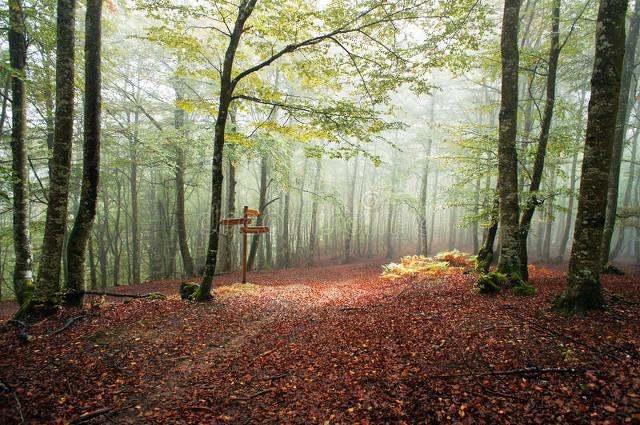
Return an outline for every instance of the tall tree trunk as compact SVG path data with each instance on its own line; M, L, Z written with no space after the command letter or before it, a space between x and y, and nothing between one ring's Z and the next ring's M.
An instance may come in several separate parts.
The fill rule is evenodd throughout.
M57 34L55 136L52 158L52 170L49 189L48 202L38 280L34 298L47 310L59 303L58 294L60 287L61 261L64 238L66 229L73 136L74 109L75 13L76 0L57 0Z
M635 173L635 169L637 154L638 137L640 134L640 130L636 128L634 131L631 158L629 169L629 173L626 185L623 201L623 209L625 210L631 207L631 199L633 184L636 178ZM618 237L617 242L611 254L611 258L614 259L619 255L622 249L625 238L625 234L628 227L623 223L618 229Z
M137 130L139 119L139 114L136 110L134 114L134 134L130 139L130 171L129 176L130 180L131 216L131 227L132 249L131 255L132 259L132 283L136 284L141 282L140 242L138 208L138 149Z
M536 206L543 202L537 196L542 181L548 141L552 122L555 104L557 70L561 47L559 37L559 30L561 0L554 0L553 3L551 36L546 87L546 97L543 115L529 191L520 222L520 274L523 280L528 280L528 252L527 245L529 230Z
M176 216L177 234L184 274L187 278L194 276L194 264L191 254L189 250L187 234L185 212L185 179L186 157L185 149L181 144L187 142L185 137L180 137L177 148L177 153L175 174L176 182ZM185 112L180 106L180 103L183 99L180 84L182 83L178 81L175 88L176 100L176 107L174 113L174 124L179 136L184 136Z
M351 244L353 236L354 202L356 181L358 169L358 156L356 156L354 163L352 178L348 180L348 190L347 209L345 219L346 219L344 247L344 255L343 262L348 263L351 259ZM347 177L349 174L348 162L347 163Z
M95 258L93 242L93 238L91 236L88 242L89 261L90 271L90 288L94 291L97 287L97 274Z
M12 78L10 73L5 80L5 84L2 91L2 104L0 114L0 137L4 136L4 128L7 116L8 116L7 111L8 102L9 98L9 91L11 86ZM18 10L20 10L20 6L18 6Z
M565 293L557 302L557 307L567 312L572 313L598 308L602 308L605 304L600 285L601 259L600 250L593 247L601 247L605 219L607 198L601 195L608 190L612 150L618 109L625 45L625 16L628 4L627 0L601 0L597 19L596 42L596 51L591 83L591 97L589 102L587 128L577 216Z
M418 210L419 212L420 238L420 254L424 256L428 256L429 240L428 237L426 205L427 202L428 188L429 162L431 154L432 144L432 139L428 139L425 151L425 163L423 168L419 202L420 202Z
M314 264L318 253L316 251L318 235L318 194L320 187L321 176L322 168L321 158L316 158L316 169L314 179L313 194L313 198L311 210L311 224L309 240L309 253L307 263L308 267Z
M438 189L439 170L436 167L434 178L433 192L432 199L431 217L430 224L428 234L428 252L433 252L433 243L435 223L436 209L436 205L438 192L437 187Z
M391 199L390 198L389 203L385 234L386 250L386 257L391 258L395 256L395 251L393 241L393 228L395 213L395 200ZM391 192L395 193L396 188L397 170L396 172L397 162L397 158L394 158L392 165L391 188Z
M479 238L479 228L478 221L474 220L472 227L472 234L473 252L478 252L480 243ZM481 181L479 177L476 181L474 195L474 214L477 218L479 212L480 204L480 195Z
M290 252L289 229L290 194L291 194L289 187L285 188L282 218L282 230L280 234L279 244L278 267L281 268L286 268L290 266Z
M267 197L268 161L266 154L263 154L261 158L260 167L260 177L259 200L259 209L262 214L256 218L256 225L259 226L263 225L263 218L265 213L264 209L267 201L266 198ZM255 233L252 237L250 250L247 262L247 269L252 270L255 262L256 254L257 254L260 240L260 235Z
M505 0L501 41L502 73L501 107L499 118L498 167L498 176L501 250L498 266L498 270L513 279L521 278L520 271L519 241L520 237L519 227L518 178L516 145L518 102L518 70L519 66L518 37L518 31L520 0Z
M237 182L236 178L235 151L236 150L235 145L231 144L228 149L228 169L226 195L226 213L228 217L234 217L236 209L235 206L236 188ZM232 229L226 229L225 236L224 252L222 270L228 272L232 271L234 266L235 251L233 246L234 232ZM230 108L231 131L236 132L236 114L234 108Z
M83 170L80 201L79 207L67 246L67 288L76 292L70 294L67 300L69 304L78 306L82 305L83 298L81 292L85 290L84 267L86 248L91 232L97 209L100 161L101 117L101 22L102 0L87 0L85 27L85 84L84 117Z
M225 53L221 76L218 110L215 127L214 142L214 152L212 162L212 182L210 224L208 245L202 283L196 297L200 301L206 301L211 299L210 293L214 274L216 269L220 227L222 199L223 175L222 170L223 152L225 140L225 131L235 84L232 75L234 61L240 38L244 29L244 24L251 14L257 0L245 0L239 5L237 18L232 32L229 39L229 43Z
M623 154L623 148L626 137L628 120L631 111L630 104L630 94L635 102L635 93L630 92L634 69L636 65L635 59L640 30L640 0L636 0L625 48L616 121L611 162L611 171L609 177L609 183L607 195L607 207L604 230L602 238L601 261L604 266L609 262L610 246L616 222L621 163Z
M565 255L572 226L573 210L577 177L578 150L577 149L573 156L569 182L570 186L566 217L562 239L558 255L560 262L562 262ZM586 90L581 91L580 104L578 115L578 120L575 143L576 147L579 146L582 135L584 122L583 118L584 106L584 101L586 97Z
M490 223L485 237L476 258L475 269L480 272L484 273L488 272L493 261L494 253L494 246L499 224L499 199L496 195L494 199L492 208L490 214Z
M305 156L302 173L299 184L299 199L298 212L296 222L295 250L295 254L296 262L298 262L302 254L302 229L304 206L304 195L306 180L307 168L308 162L308 158Z
M553 223L554 219L553 215L554 205L554 199L550 197L547 201L545 214L546 218L544 230L543 241L541 253L541 257L543 262L550 262L550 249L552 234ZM555 168L552 168L550 174L550 185L553 190L556 184L556 180L557 176Z
M27 48L25 32L24 17L21 0L9 0L9 45L10 63L14 73L11 78L11 105L12 117L11 140L12 162L13 216L13 240L15 255L15 264L13 276L13 283L17 301L21 304L32 294L25 294L25 290L32 292L32 265L33 261L31 245L29 208L29 184L28 153L26 141L27 120L26 87L26 62Z

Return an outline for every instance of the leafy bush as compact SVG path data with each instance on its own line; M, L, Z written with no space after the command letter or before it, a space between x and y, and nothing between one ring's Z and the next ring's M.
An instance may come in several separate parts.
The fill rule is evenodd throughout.
M447 261L440 261L436 258L432 258L414 255L402 257L400 263L391 263L383 266L383 271L381 275L383 278L392 280L400 278L420 276L436 276L448 274L459 274L464 271L462 268L454 267Z
M451 250L438 253L434 258L434 260L442 262L448 262L451 266L455 267L474 268L475 256L462 252L458 250Z

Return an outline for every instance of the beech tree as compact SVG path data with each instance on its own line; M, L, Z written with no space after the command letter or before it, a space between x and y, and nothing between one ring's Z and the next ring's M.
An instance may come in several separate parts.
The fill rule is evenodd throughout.
M556 303L557 307L569 313L578 313L586 310L602 308L605 304L600 283L600 275L602 266L600 248L602 240L607 201L605 194L608 188L612 153L618 108L625 47L625 17L628 4L627 0L601 0L598 12L594 63L591 82L591 97L589 101L586 137L577 216L565 293Z
M85 289L84 273L86 249L97 210L100 163L101 119L101 28L102 0L88 0L86 8L85 33L85 84L84 117L83 167L79 207L67 246L67 288L71 291L68 297L68 302L73 305L82 305L82 293Z
M71 169L71 156L73 140L74 109L75 41L75 0L58 0L57 7L56 93L55 132L52 155L45 228L38 277L34 297L45 310L49 310L60 302L59 298L63 245L66 229L69 192L69 180Z
M634 69L636 65L635 61L640 29L640 1L636 0L634 10L630 22L628 34L626 41L622 75L615 129L611 165L611 170L607 195L607 210L601 252L601 260L605 269L609 261L610 249L616 221L622 157L624 144L627 132L629 117L635 98L635 93L630 92Z
M503 17L501 41L502 75L501 104L499 119L498 161L498 179L500 238L501 248L498 266L499 271L508 275L511 279L520 280L520 240L519 221L518 171L516 145L518 110L518 72L519 66L518 35L520 0L505 0Z
M26 39L23 8L20 0L10 0L8 4L9 8L9 42L11 73L11 106L12 116L11 139L12 166L13 214L13 240L15 255L15 263L13 277L14 289L17 301L21 304L32 295L24 293L32 291L32 257L30 227L28 151L26 138L27 126L27 98L25 81L26 77L27 44Z

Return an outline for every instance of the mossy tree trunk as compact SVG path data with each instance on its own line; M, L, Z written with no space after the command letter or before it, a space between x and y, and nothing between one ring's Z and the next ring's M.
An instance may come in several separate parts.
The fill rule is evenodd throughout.
M627 0L601 0L597 19L596 48L591 84L591 97L589 102L587 127L577 216L565 293L557 302L557 307L568 313L576 313L591 309L602 308L605 303L600 286L601 259L600 250L593 248L601 246L605 221L607 199L603 194L607 192L611 167L611 159L619 100L625 45L625 16L628 4Z
M610 172L607 196L607 209L601 249L601 260L604 266L609 262L610 248L616 222L621 165L623 154L623 149L627 131L627 125L632 105L635 101L635 92L631 93L630 89L632 84L636 53L640 29L640 0L636 0L634 9L629 28L629 32L626 42L617 113ZM629 100L632 95L633 103Z
M74 112L75 20L76 0L57 0L57 21L56 90L55 131L52 158L48 202L38 280L34 296L38 303L48 310L60 302L58 295L60 288L61 262L67 217L73 136Z
M15 255L15 264L13 276L13 284L17 300L21 305L25 300L25 289L32 286L32 265L33 261L31 244L29 208L29 182L28 153L26 141L27 119L26 115L27 109L26 83L25 85L26 71L27 47L25 32L24 17L21 0L9 0L9 47L10 63L12 68L11 83L11 108L12 116L11 139L12 163L13 217L13 240Z
M520 269L520 241L518 191L518 173L516 143L518 106L518 72L519 66L518 35L520 0L505 0L503 19L502 23L501 46L502 75L501 106L499 117L498 170L499 214L501 249L498 267L498 271L514 278L519 277Z
M67 301L70 305L82 305L83 296L81 292L85 290L84 269L86 249L96 214L98 198L100 159L101 121L101 24L102 0L88 0L86 8L85 33L85 88L84 111L83 169L80 202L78 212L67 245L67 287L74 292L69 295Z

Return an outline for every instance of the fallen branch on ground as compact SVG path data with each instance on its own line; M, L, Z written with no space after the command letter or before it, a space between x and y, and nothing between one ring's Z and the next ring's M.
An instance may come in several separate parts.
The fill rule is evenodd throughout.
M106 407L104 408L103 408L81 414L77 419L71 422L74 425L82 424L83 423L88 421L92 419L103 415L111 411L113 407Z
M144 294L125 294L105 292L93 291L82 291L82 294L87 295L109 296L112 297L133 298L140 299L152 297L160 297L165 298L167 297L163 294L155 292Z
M193 411L205 411L205 412L213 414L214 412L213 410L207 407L199 406L192 406L189 408Z
M370 304L372 305L357 306L353 306L341 308L340 311L345 311L362 310L370 308L382 307L384 305L382 304Z
M250 395L246 396L237 397L233 396L230 398L237 400L247 401L257 397L264 394L275 391L277 389L273 387L269 387L271 388L264 389Z
M517 375L526 374L558 373L577 374L589 371L584 369L566 368L550 368L528 367L526 368L522 368L497 371L479 372L475 372L452 374L436 375L426 376L425 379L443 378L466 377L491 376Z
M48 334L47 336L53 336L58 334L64 331L72 325L77 321L82 319L86 317L86 315L79 315L81 316L76 316L69 319L67 321L62 327Z
M26 423L23 415L22 408L20 401L15 390L8 385L6 384L0 379L0 392L8 393L12 394L16 403L16 407L20 417L21 421L20 423L22 424Z
M274 348L272 349L271 349L263 353L258 356L259 358L264 357L276 351L277 349L278 348Z
M265 380L275 380L283 378L289 376L289 373L280 373L282 374L278 374L266 377Z

